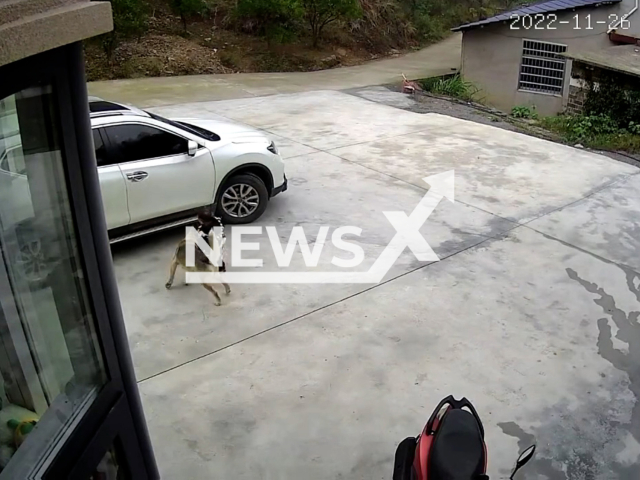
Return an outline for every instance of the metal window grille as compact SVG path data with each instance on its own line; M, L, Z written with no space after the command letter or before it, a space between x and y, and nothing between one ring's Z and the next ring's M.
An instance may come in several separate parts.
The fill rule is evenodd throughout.
M561 94L563 87L566 58L559 54L566 52L568 46L554 43L528 40L524 40L523 47L522 63L521 64L518 89L523 90L555 94Z

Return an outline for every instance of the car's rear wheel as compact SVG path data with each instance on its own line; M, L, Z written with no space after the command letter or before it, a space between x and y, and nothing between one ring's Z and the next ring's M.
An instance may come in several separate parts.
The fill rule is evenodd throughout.
M221 189L217 205L217 212L224 224L239 224L250 223L256 220L263 214L266 209L269 198L269 193L263 181L258 177L252 174L239 174L226 181Z

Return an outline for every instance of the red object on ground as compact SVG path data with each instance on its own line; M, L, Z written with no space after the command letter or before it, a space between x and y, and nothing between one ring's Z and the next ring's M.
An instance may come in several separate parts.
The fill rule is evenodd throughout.
M417 91L422 91L423 89L422 88L417 82L408 80L404 74L402 74L403 80L403 87L402 89L403 93L409 93L413 94Z

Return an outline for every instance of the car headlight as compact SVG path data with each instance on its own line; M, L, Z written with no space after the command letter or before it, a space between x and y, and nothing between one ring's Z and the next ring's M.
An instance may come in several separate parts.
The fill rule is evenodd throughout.
M280 154L274 142L272 140L271 142L267 148L270 152L276 155Z

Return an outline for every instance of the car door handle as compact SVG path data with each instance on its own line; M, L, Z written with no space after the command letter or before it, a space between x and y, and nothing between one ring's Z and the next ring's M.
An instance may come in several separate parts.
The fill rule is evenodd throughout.
M139 182L143 180L148 177L148 173L143 171L135 171L137 172L130 173L126 175L127 179L133 182Z

